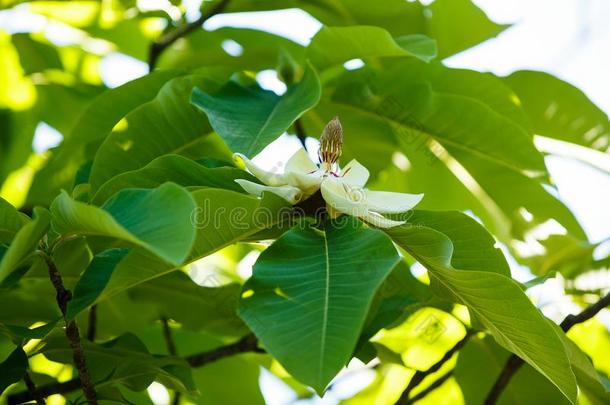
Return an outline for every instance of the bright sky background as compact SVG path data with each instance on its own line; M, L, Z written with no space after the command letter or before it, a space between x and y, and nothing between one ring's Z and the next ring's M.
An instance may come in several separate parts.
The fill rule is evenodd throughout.
M610 2L606 0L474 0L496 22L514 24L496 38L444 61L449 66L492 72L499 75L506 75L516 70L527 69L547 71L581 88L594 102L608 113L610 109ZM547 165L558 188L559 196L575 213L593 242L610 237L610 175L580 162L554 157L547 159ZM259 28L285 36L305 45L320 27L318 22L299 10L288 10L269 13L221 15L212 18L204 25L208 30L225 26ZM126 56L115 53L106 57L102 64L102 77L106 84L113 87L145 74L147 69L145 64ZM349 371L339 381L336 387L323 398L306 402L312 404L336 404L340 399L353 394L355 388L362 387L371 379L371 373ZM269 404L282 405L295 402L294 394L282 383L265 372L261 380L264 393ZM275 165L299 146L294 137L284 136L265 150L260 160ZM19 32L36 23L5 12L0 14L0 28ZM51 127L41 125L35 140L35 149L40 151L58 143L60 139ZM281 91L281 85L270 72L264 72L257 77L264 87ZM192 21L197 17L199 1L190 0L189 17ZM157 398L163 398L163 388L156 387ZM568 304L554 316L571 309ZM362 366L354 363L355 370ZM540 296L549 297L548 292Z

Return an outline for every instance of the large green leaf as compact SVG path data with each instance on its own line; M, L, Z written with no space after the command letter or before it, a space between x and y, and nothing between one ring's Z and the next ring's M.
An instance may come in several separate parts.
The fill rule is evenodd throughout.
M344 217L340 220L329 222L323 231L308 227L292 229L261 254L253 270L253 277L245 284L239 314L263 343L268 351L297 379L315 388L319 395L323 393L328 383L350 359L364 323L370 304L377 289L399 259L396 250L388 238L381 231L363 227L359 221L351 217Z
M175 266L181 264L187 257L195 239L195 229L190 219L196 207L194 200L186 190L172 183L166 183L156 189L151 190L141 189L127 189L120 192L107 202L101 208L73 200L64 192L52 203L53 227L59 234L76 234L106 236L129 242L145 249L160 258Z
M547 73L532 71L518 71L503 79L513 90L517 95L532 125L534 133L543 136L573 143L605 152L610 151L610 122L606 113L599 108L579 89Z
M250 157L255 155L289 128L291 124L305 112L315 106L319 100L321 91L320 83L316 73L309 65L301 81L290 87L284 95L278 97L275 93L257 88L245 88L234 82L230 82L218 92L210 94L198 89L193 90L192 103L204 111L207 115L213 128L225 141L232 151L242 153Z
M175 78L167 82L161 89L154 100L140 106L125 116L122 124L117 127L107 136L97 152L91 169L90 182L94 192L105 182L121 173L141 168L156 158L166 154L180 154L195 157L208 156L230 158L230 154L214 143L214 139L205 136L212 131L203 113L191 105L189 101L193 87L199 87L209 91L216 89L228 78L228 71L224 69L212 69L199 73ZM216 156L211 149L216 149Z
M49 227L51 216L47 210L37 207L34 211L34 219L22 227L15 235L12 242L2 258L0 265L0 282L4 281L14 272L20 268L26 266L30 266L27 262L38 246L42 237L47 231Z
M552 327L530 301L518 284L494 267L482 272L481 266L490 266L494 263L483 263L475 259L470 262L460 255L466 254L470 247L464 246L460 249L465 253L459 253L449 236L425 226L423 220L416 226L409 224L389 229L388 233L396 243L428 269L433 288L444 297L467 306L474 318L489 330L499 344L508 350L517 354L559 388L562 393L572 402L576 401L577 387L563 343ZM431 212L418 213L421 220L434 218L435 214ZM459 258L454 265L453 261L454 255ZM459 264L469 267L465 268L454 267ZM470 235L461 235L462 240ZM445 226L450 227L449 222Z
M196 239L186 263L190 263L232 244L248 238L262 230L279 223L290 222L292 218L292 210L283 199L269 193L265 194L261 199L248 195L227 190L209 188L194 191L192 195L197 205L192 220L196 230ZM134 249L118 264L107 287L98 299L104 299L142 283L174 271L176 267L162 262L142 249Z
M91 159L99 144L119 121L130 111L154 98L158 91L169 79L184 73L177 70L159 71L127 83L117 88L109 90L99 96L87 109L80 118L74 129L66 138L58 149L54 152L41 170L35 176L28 197L28 204L47 204L58 194L61 189L70 189L77 171L82 164Z
M195 161L179 155L164 155L154 160L141 169L123 173L113 178L104 184L92 198L92 204L101 204L120 190L127 188L154 188L169 180L184 187L205 187L222 188L240 192L243 190L234 180L238 178L243 178L253 181L258 181L243 170L233 167L221 167L209 168Z
M427 62L436 56L436 47L434 41L421 35L414 35L402 37L399 44L385 29L372 26L350 26L348 27L323 27L313 38L307 49L307 56L318 68L324 68L356 58L399 57L414 56Z
M27 224L28 220L26 216L21 214L9 203L0 197L0 244L8 244L23 225Z

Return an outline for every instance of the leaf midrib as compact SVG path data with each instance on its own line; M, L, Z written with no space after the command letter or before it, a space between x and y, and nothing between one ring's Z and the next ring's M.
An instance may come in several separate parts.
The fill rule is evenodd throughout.
M324 365L326 336L327 332L329 301L330 277L330 264L328 242L326 232L324 232L323 237L325 253L325 283L326 287L325 290L324 305L322 325L321 338L320 348L319 365L319 371L318 375L322 377Z

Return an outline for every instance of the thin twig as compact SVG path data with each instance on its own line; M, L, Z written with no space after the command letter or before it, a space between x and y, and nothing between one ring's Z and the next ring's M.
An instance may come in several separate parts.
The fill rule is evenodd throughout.
M429 386L425 389L411 398L409 400L411 404L415 403L417 401L422 399L433 391L441 386L446 381L453 376L453 369L444 374L435 381Z
M306 141L307 136L300 120L301 119L297 119L294 123L294 127L296 135L298 139L302 145L305 150L307 150Z
M515 373L523 366L524 361L514 354L509 357L506 363L490 391L484 403L486 405L491 405L495 404ZM592 318L603 309L610 305L610 292L595 303L585 309L577 315L569 315L561 322L560 326L563 331L567 332L575 325L586 321Z
M149 67L149 72L153 70L162 52L180 38L201 27L206 20L217 14L221 13L228 4L230 0L221 0L211 9L204 13L196 20L190 23L181 26L165 34L153 42L150 47L149 54L149 59L148 63Z
M171 329L168 319L164 316L161 320L163 334L167 349L169 354L173 356L177 356L177 349L173 337ZM179 405L181 398L181 394L179 391L175 391L173 400L171 405Z
M93 405L97 405L97 396L94 385L89 374L84 353L80 340L80 334L76 322L73 320L66 323L65 332L72 350L74 363L77 369L82 389L86 399L89 404ZM61 275L50 255L43 254L49 273L49 277L56 291L56 300L64 318L67 310L68 303L72 297L71 292L65 288Z
M191 367L201 367L226 357L248 352L262 353L266 352L259 348L257 338L253 335L248 335L234 343L223 346L204 352L192 355L185 358ZM15 405L30 401L34 399L36 394L43 398L55 394L65 394L80 388L81 384L79 379L73 379L67 382L49 384L37 388L33 394L27 391L20 392L9 396L7 405Z
M467 330L465 336L459 341L448 351L445 354L442 358L425 371L418 371L414 374L405 390L403 392L396 403L398 405L408 404L413 402L413 398L409 398L410 393L428 376L436 372L448 361L452 358L454 354L460 350L466 343L474 333L472 330Z
M45 400L44 399L41 395L37 394L36 387L29 373L27 372L22 376L28 391L32 396L35 400L37 404L45 404Z
M97 325L97 305L95 304L90 307L88 316L87 335L87 340L93 342L95 341Z

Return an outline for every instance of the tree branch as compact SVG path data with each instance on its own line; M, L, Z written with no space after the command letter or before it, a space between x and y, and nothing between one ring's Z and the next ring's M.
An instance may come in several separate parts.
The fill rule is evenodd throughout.
M484 403L486 405L491 405L495 404L515 373L523 366L524 361L513 353L509 358L490 391ZM575 325L586 321L592 318L603 309L610 305L610 292L595 303L585 309L577 315L569 315L561 322L560 326L563 331L567 332Z
M36 402L38 404L44 405L46 403L45 402L42 396L36 394L36 387L29 373L27 372L22 376L28 391Z
M200 367L228 356L247 352L264 353L266 352L262 349L258 348L258 340L253 334L249 334L235 343L220 347L216 349L201 353L188 356L184 359L193 367Z
M401 396L395 404L398 405L405 405L414 402L415 398L409 398L410 393L428 376L436 372L448 361L453 357L453 355L461 349L474 333L472 330L467 330L466 335L459 341L448 351L445 354L442 358L425 371L418 371L414 374L406 388L401 395Z
M204 22L213 16L222 12L229 2L229 0L222 0L217 3L211 9L204 13L196 20L190 23L181 26L163 35L152 43L150 47L148 64L149 66L149 71L153 70L162 52L180 38L185 36L202 26Z
M87 368L85 356L80 341L80 334L76 322L73 320L66 323L65 332L73 353L73 359L79 376L82 389L86 399L89 404L93 405L97 405L97 396L94 385ZM49 277L56 291L56 300L61 311L65 318L68 303L72 297L71 292L64 287L63 281L61 275L51 257L46 252L43 256L47 265L49 273Z
M201 367L226 357L248 352L262 353L266 352L259 348L257 339L252 333L234 343L223 346L204 352L184 357L191 367ZM32 393L25 391L8 396L8 405L16 405L33 400L37 396L43 398L55 394L65 394L78 389L81 385L79 379L73 379L67 382L50 384L39 387Z

